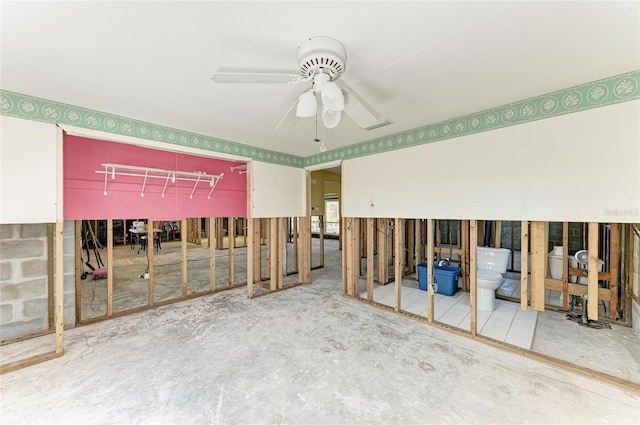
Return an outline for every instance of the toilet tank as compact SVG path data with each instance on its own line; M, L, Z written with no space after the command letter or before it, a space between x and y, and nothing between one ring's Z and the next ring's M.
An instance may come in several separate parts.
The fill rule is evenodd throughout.
M510 250L502 248L482 247L476 247L476 268L479 270L489 270L504 274L506 271L509 263L510 255Z

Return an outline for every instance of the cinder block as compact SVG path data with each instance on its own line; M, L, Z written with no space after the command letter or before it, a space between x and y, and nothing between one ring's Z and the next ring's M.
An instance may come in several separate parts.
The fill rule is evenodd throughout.
M3 285L0 288L0 301L4 302L9 301L17 301L35 299L45 297L47 296L47 283L46 279L33 279L35 280L25 281L17 284Z
M69 236L65 235L63 242L63 247L65 257L66 256L70 254L73 255L73 254L75 250L75 240L73 236L74 235ZM66 228L65 231L66 233Z
M16 225L10 224L3 224L1 225L0 226L0 239L2 240L13 239L14 237L14 230Z
M0 325L3 325L12 321L13 319L13 305L8 303L4 303L6 304L0 304Z
M34 259L32 260L26 260L21 263L22 269L22 275L24 278L39 277L47 277L47 259Z
M38 223L36 224L24 224L20 225L20 238L47 238L47 224Z
M4 324L0 326L0 339L3 340L15 338L46 330L48 327L48 319L31 319L33 320L19 321L15 321L10 323Z
M12 275L12 263L8 261L3 261L5 262L0 262L0 281L7 281L11 279Z
M48 302L47 298L43 298L39 299L27 300L23 302L23 313L24 317L31 319L32 318L48 318Z
M46 242L42 240L26 239L28 240L4 240L0 241L0 251L3 259L22 259L38 257L42 257L46 252Z
M71 274L69 275L65 275L64 278L64 293L75 293L75 274Z
M75 271L75 256L73 255L66 255L65 251L64 261L63 265L65 274L68 273L74 273Z

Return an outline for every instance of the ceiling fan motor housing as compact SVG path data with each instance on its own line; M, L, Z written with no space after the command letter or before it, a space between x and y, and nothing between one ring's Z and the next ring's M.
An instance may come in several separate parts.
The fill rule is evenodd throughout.
M298 64L301 72L304 77L311 77L320 70L330 75L332 81L344 73L346 66L346 50L343 44L334 38L322 36L316 36L305 40L300 45L297 52Z

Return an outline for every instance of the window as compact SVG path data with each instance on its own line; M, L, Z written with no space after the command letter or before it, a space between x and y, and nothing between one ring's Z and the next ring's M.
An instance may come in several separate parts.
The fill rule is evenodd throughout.
M340 231L340 221L339 204L339 200L335 199L325 200L325 234L339 235Z

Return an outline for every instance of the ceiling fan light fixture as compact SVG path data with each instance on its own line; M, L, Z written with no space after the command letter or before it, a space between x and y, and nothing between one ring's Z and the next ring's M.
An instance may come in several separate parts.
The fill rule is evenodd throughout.
M312 91L306 91L299 96L296 111L296 116L300 118L305 117L311 117L316 115L317 109L317 101L315 96Z
M322 112L322 120L325 127L330 129L334 128L339 124L341 117L341 113L342 112L330 109L324 104Z
M345 104L344 96L340 88L336 83L332 82L326 82L323 86L321 92L321 98L323 105L334 111L343 111Z

